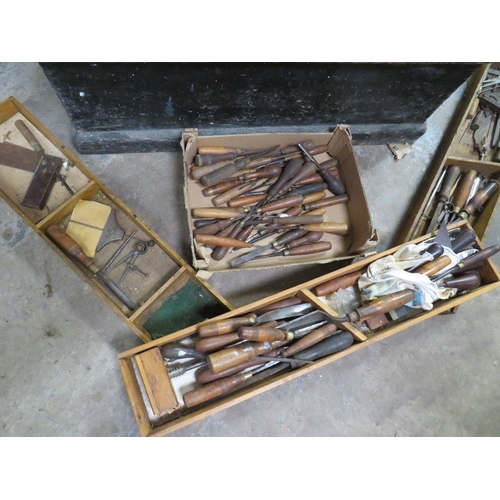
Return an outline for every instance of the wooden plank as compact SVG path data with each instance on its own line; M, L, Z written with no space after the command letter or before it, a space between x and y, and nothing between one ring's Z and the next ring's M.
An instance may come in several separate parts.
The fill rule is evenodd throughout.
M150 404L154 414L159 417L171 413L181 407L178 401L165 365L159 348L155 348L144 352L136 356L135 360L143 382Z

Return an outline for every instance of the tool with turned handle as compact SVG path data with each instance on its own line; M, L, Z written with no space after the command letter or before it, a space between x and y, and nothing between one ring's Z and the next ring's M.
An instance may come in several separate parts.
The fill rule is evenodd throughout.
M69 256L73 258L82 264L87 268L107 286L132 312L135 308L135 305L112 281L108 279L94 263L93 259L87 256L83 251L82 247L72 238L58 225L52 225L47 228L46 233L49 238L62 250Z

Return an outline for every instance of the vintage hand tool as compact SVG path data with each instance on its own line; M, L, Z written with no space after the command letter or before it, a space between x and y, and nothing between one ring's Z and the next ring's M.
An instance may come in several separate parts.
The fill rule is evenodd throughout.
M311 303L302 303L287 307L282 308L265 313L259 316L255 314L251 314L244 316L236 317L205 324L198 327L198 333L200 337L207 337L235 332L239 327L246 326L256 325L275 320L300 316L312 309Z
M136 261L139 256L144 254L148 251L148 246L147 242L139 241L134 244L133 250L129 252L126 256L121 259L115 264L109 268L108 267L107 274L122 264L127 263L126 267L121 276L116 284L118 287L130 271L136 271L145 277L148 277L149 275L138 268L135 264Z
M236 162L225 165L209 173L202 176L200 180L205 187L210 187L223 181L237 172L247 167L252 160L265 155L279 147L279 145L276 145L246 158L237 160Z
M101 269L101 273L105 274L113 263L123 250L134 235L136 231L135 230L131 232L131 233L120 245L115 251L105 264Z
M42 158L40 164L45 166L42 170L37 169L28 189L25 199L22 204L31 208L36 208L40 205L47 190L50 192L51 174L45 172L44 170L52 171L53 173L68 191L73 196L74 192L66 182L64 178L60 173L60 169L64 160L60 159L60 164L53 159L54 157L46 155L44 149L23 120L18 120L14 123L18 129L31 146ZM43 196L38 194L43 192ZM35 182L35 185L31 185Z
M255 369L213 381L196 389L186 392L183 396L184 403L187 408L193 407L216 398L225 394L232 390L232 389L241 385L249 379L265 371L278 364L279 366L279 361L271 361L262 366ZM283 367L280 366L268 372L271 374L271 371L275 373L284 369L286 365Z
M100 278L105 285L132 311L135 309L135 304L110 280L106 277L94 263L93 259L86 256L82 248L58 225L56 224L49 227L46 231L47 236L62 250L68 255L74 258L91 271L96 277Z
M200 153L198 149L198 155L195 156L195 164L200 167L217 163L224 161L232 160L249 156L255 155L264 151L263 149L257 150L246 150L234 148L233 150L229 151L226 148L226 151L218 153Z
M335 195L340 195L345 194L345 187L342 182L326 169L321 166L318 162L307 150L301 143L297 144L304 154L307 159L315 164L318 169L321 176L327 184L330 191Z
M252 260L258 260L262 259L275 257L280 256L298 256L311 255L319 253L323 253L329 251L332 247L332 242L320 242L300 245L290 248L286 248L278 250L268 255L261 255L257 256Z
M489 148L489 144L487 144L487 140L492 122L493 112L490 108L480 105L477 113L469 128L474 132L472 136L474 144L473 149L478 155L481 162L488 152Z
M482 210L487 201L489 200L498 189L500 183L495 179L489 179L484 188L480 189L462 208L458 214L454 214L453 222L463 219L464 220L468 220Z
M354 339L351 333L346 331L339 331L339 332L323 340L312 346L297 353L293 357L293 359L306 360L313 361L341 351L350 347L353 343Z
M435 211L427 230L428 232L432 232L437 229L439 219L442 215L445 204L449 202L450 195L455 184L461 172L460 167L455 165L448 167L441 186L436 196L437 204Z

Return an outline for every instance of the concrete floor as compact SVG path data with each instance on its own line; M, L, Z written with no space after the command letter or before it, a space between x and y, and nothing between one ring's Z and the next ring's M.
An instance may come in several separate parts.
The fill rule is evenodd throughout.
M334 363L171 434L175 437L204 436L500 436L500 339L497 335L500 289L462 305L456 315L436 317ZM141 343L136 336L42 240L36 236L4 202L0 200L0 316L2 347L0 354L0 436L139 436L117 361L117 354ZM71 123L63 107L37 63L0 63L0 101L13 95L177 251L190 262L187 224L183 210L179 152L118 155L80 155L71 144ZM414 143L412 153L396 163L386 146L354 146L369 206L381 239L380 251L390 247L412 197L422 179L464 89L464 84L429 118L427 133ZM237 307L334 269L332 264L263 271L223 273L213 276L209 282ZM499 215L492 220L486 244L500 244ZM500 265L500 254L492 259Z

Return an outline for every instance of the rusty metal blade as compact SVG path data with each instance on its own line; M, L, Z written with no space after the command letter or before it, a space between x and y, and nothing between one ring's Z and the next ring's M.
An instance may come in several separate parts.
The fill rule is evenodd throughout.
M35 172L43 156L34 151L14 144L3 142L0 145L0 164L10 167L31 172Z

